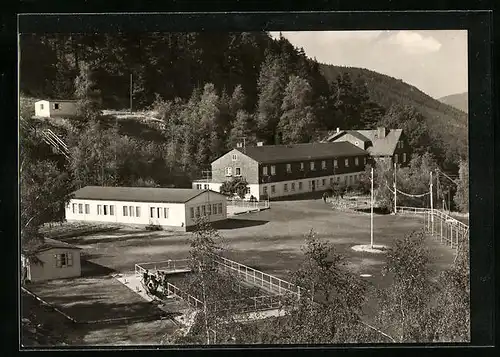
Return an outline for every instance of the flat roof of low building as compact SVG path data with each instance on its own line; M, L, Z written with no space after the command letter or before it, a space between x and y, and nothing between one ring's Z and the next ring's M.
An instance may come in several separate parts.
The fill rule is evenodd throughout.
M212 190L185 189L183 188L167 188L145 187L119 187L97 186L86 186L74 192L73 198L78 199L106 200L111 201L149 202L160 203L185 203L202 194L205 192L210 192L214 194L223 195Z
M326 159L338 157L369 155L368 152L348 142L333 142L329 143L309 143L301 144L279 145L248 146L245 148L238 148L236 149L260 163L267 163L290 162L306 160Z

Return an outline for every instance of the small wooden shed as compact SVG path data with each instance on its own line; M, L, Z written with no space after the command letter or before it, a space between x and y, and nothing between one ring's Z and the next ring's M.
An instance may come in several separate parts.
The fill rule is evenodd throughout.
M43 242L30 250L30 256L37 257L29 259L28 254L23 253L21 257L22 261L22 271L24 279L33 282L43 281L81 276L81 248L54 239L46 238Z
M42 100L35 102L35 116L40 117L70 117L76 115L77 104L77 100Z

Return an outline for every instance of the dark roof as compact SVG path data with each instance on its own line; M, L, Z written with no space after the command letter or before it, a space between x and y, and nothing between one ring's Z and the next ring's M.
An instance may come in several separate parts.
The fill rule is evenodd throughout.
M64 242L59 241L49 238L45 238L43 242L35 246L30 248L29 251L36 253L49 250L52 249L66 249L81 250L81 248L75 246Z
M184 203L189 201L204 192L209 191L218 194L217 192L210 190L204 190L177 188L162 188L140 187L117 187L95 186L87 186L80 189L75 192L73 198L78 199L108 200L113 201L151 202L178 203Z
M334 157L364 155L369 153L348 142L337 142L335 143L313 143L284 145L250 146L245 149L241 148L236 149L260 163L269 163L288 162L306 160L326 159Z

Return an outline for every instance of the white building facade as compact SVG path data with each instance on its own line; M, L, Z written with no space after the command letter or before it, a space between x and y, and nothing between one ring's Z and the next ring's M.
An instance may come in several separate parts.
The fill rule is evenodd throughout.
M225 196L217 192L206 190L202 191L189 189L121 187L107 187L87 186L77 191L66 207L66 221L78 221L120 224L138 227L152 225L156 225L168 229L185 231L195 226L198 217L205 216L210 223L227 219L227 200Z

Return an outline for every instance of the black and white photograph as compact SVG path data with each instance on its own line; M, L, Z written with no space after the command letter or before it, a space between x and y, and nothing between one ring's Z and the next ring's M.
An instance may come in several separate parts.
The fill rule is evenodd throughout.
M18 36L19 72L20 347L25 348L120 346L334 345L347 344L470 343L471 337L469 238L469 79L467 30L397 30L126 32L20 32Z

